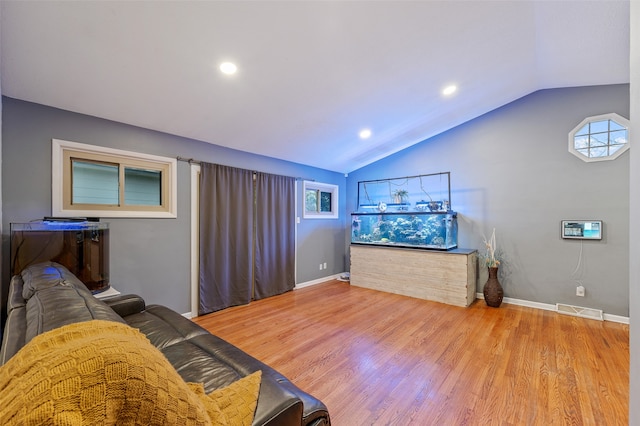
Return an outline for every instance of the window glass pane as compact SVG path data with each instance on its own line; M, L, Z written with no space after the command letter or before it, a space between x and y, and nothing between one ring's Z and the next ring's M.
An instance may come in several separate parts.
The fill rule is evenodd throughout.
M613 133L613 131L622 130L626 130L626 128L615 121L611 120L610 123L610 129Z
M576 136L587 135L588 135L589 131L589 124L586 124L579 130L575 133Z
M331 212L331 206L332 194L333 193L329 192L320 191L320 211L323 212Z
M89 204L112 205L118 205L119 196L118 165L91 162L72 159L72 204Z
M609 128L608 129L609 120L604 120L606 121L599 121L590 123L590 132L591 134L598 133L604 133L608 132Z
M589 144L589 140L588 136L577 136L575 137L574 138L574 147L577 149L581 149L588 148Z
M317 212L318 210L317 195L318 191L317 190L307 189L305 195L305 210L308 212Z
M613 144L623 144L627 143L627 131L623 129L624 130L612 131L610 134L610 143Z
M608 142L607 138L608 134L602 134L598 135L591 135L590 139L590 143L591 147L595 147L606 146Z
M614 144L609 146L609 155L612 155L624 146L623 144Z
M603 146L605 147L592 147L590 150L590 157L603 157L608 156L608 151L607 146Z
M589 149L587 148L583 149L579 149L577 150L578 152L586 157L589 157Z
M145 170L126 167L124 172L125 178L124 201L125 205L161 206L161 195L162 189L161 185L162 179L161 172L156 170Z

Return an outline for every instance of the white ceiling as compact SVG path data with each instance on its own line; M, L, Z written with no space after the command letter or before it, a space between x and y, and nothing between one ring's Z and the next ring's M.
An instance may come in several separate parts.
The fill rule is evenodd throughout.
M629 1L287 1L1 1L1 92L7 96L148 128L241 150L340 172L350 172L539 89L629 82ZM224 60L234 60L240 69L234 77L221 75L216 67ZM447 99L440 92L450 83L458 84L459 91ZM368 141L360 141L357 134L362 127L370 127L374 134Z

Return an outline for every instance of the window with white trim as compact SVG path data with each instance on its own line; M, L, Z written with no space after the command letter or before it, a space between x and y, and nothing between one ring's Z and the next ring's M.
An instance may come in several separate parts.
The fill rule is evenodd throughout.
M52 215L60 217L128 217L173 218L177 217L177 163L176 159L53 139L52 144Z
M338 186L330 184L320 183L312 181L303 181L304 204L303 217L307 219L338 219Z
M608 160L613 160L629 149L629 121L615 113L611 113L592 117L589 117L584 120L569 133L569 152L586 162L590 162Z

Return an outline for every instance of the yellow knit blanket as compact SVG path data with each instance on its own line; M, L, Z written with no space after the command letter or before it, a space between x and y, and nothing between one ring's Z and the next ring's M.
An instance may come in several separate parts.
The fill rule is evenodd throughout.
M34 338L0 369L0 425L7 425L176 425L250 425L253 419L261 380L261 371L256 372L226 387L205 395L202 384L185 383L161 352L151 344L145 336L136 329L117 322L94 320L69 325L44 333Z

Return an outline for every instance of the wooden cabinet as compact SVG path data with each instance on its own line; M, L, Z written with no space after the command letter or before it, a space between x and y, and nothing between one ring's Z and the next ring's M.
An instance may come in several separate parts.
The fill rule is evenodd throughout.
M464 307L468 306L475 300L477 272L477 250L459 249L447 251L434 251L359 245L350 245L351 264L350 273L351 285L362 287L455 305Z

